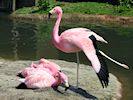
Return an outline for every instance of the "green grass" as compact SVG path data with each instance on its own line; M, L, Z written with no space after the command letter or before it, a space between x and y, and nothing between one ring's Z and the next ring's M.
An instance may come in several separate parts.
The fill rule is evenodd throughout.
M18 9L13 13L18 14L32 14L34 13L37 14L35 13L40 14L44 14L48 12L48 9L47 11L41 10L39 10L39 8L35 6L36 7L25 7Z
M133 8L127 8L123 6L114 6L107 3L103 3L89 2L78 2L74 3L64 2L56 2L56 5L58 5L62 7L64 12L64 13L77 14L77 13L84 14L100 15L109 15L124 16L133 16ZM22 8L17 10L16 11L15 13L19 14L23 14L36 13L43 14L47 13L49 9L47 11L39 10L38 9L40 8L36 7L24 7L26 8Z
M80 3L64 3L64 5L62 7L65 13L76 13L91 14L111 14L112 12L112 6L102 3L98 3L86 2L82 2Z
M16 14L27 14L32 12L35 8L36 7L24 7L15 11Z

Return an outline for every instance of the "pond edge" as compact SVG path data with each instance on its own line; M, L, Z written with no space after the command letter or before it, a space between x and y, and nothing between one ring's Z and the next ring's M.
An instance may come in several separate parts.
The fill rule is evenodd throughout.
M76 19L76 20L81 21L97 21L103 23L114 23L125 24L129 23L127 24L132 24L133 22L133 17L118 16L104 15L95 15L81 14L63 14L63 18L61 19L72 21ZM10 18L21 19L38 20L44 20L48 19L48 15L46 14L13 14L15 13L9 15ZM54 17L56 16L52 17L52 18L56 18Z

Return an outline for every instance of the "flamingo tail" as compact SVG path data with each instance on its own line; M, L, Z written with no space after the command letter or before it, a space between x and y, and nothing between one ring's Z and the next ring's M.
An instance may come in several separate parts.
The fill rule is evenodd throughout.
M25 78L21 78L17 80L21 82L24 83L25 82Z
M111 61L115 63L120 66L125 67L123 68L129 69L129 67L128 66L117 61L108 56L103 52L100 50L98 50L102 55Z

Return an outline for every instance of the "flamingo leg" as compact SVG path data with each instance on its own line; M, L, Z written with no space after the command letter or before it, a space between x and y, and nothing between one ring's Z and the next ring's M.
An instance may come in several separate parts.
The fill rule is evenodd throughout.
M77 84L76 85L78 89L78 85L79 81L78 82L79 74L79 63L80 65L79 58L79 54L80 53L76 52L77 64Z

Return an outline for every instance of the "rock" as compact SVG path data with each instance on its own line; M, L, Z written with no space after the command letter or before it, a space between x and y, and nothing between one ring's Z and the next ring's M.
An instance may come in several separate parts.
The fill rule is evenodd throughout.
M51 88L37 89L34 90L30 89L17 89L16 87L20 84L18 80L17 82L18 77L16 75L18 71L26 67L31 66L29 65L33 62L31 61L6 61L2 60L2 62L4 63L0 64L1 67L0 68L0 98L2 98L4 100L119 100L117 99L121 98L121 84L114 75L110 74L110 80L109 85L108 87L103 89L100 82L97 77L94 71L90 66L82 64L80 64L79 75L79 86L78 90L75 86L76 84L76 63L72 62L68 62L60 60L50 60L60 65L62 69L63 72L68 75L69 79L69 82L71 86L69 90L65 92L63 87L61 85L58 89L58 91Z

